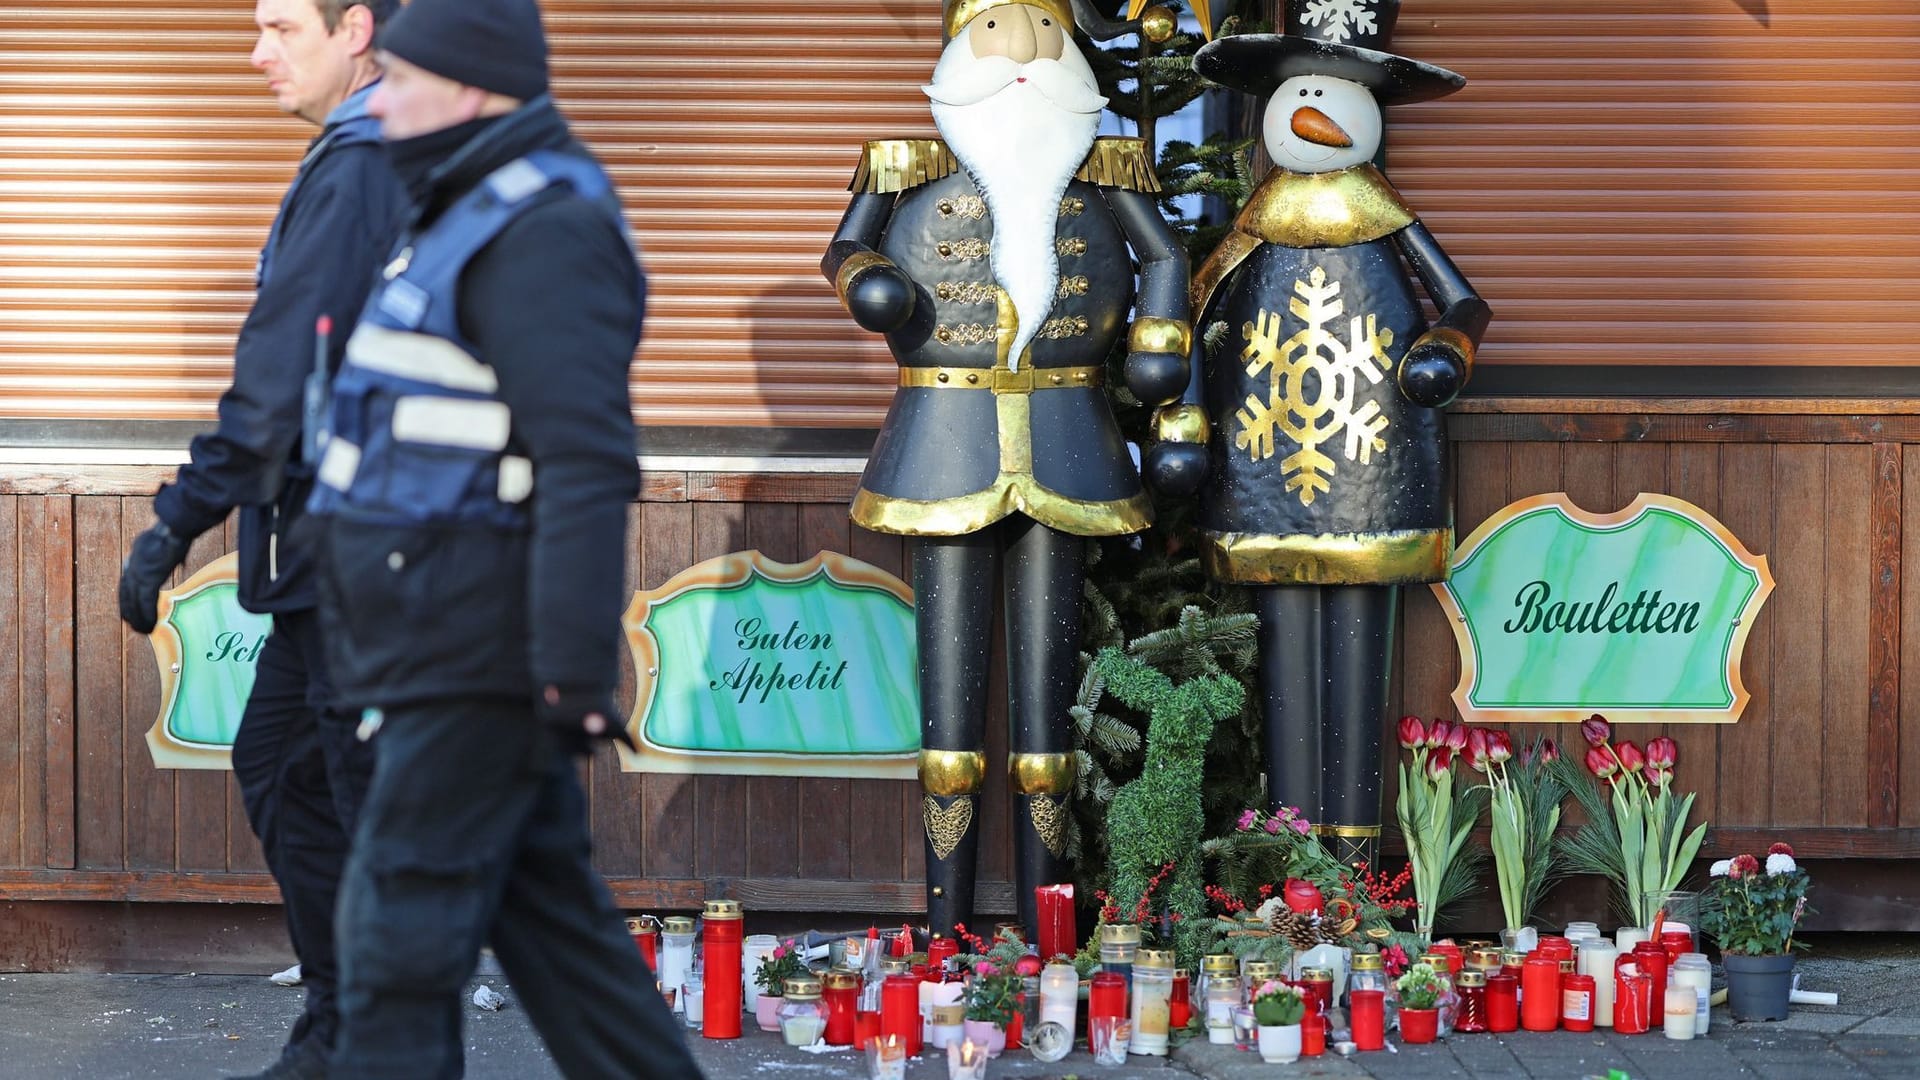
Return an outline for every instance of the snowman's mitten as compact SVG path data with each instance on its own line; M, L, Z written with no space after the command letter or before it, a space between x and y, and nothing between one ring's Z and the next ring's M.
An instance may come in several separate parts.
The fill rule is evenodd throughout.
M1196 404L1181 404L1158 409L1154 417L1155 442L1145 453L1143 474L1148 484L1163 495L1176 498L1186 498L1196 493L1204 482L1209 469L1207 446L1210 434L1210 422L1203 407Z
M1443 327L1428 331L1419 338L1407 352L1399 368L1397 379L1402 394L1410 402L1423 408L1440 408L1452 402L1464 387L1472 367L1474 350L1470 339L1458 331Z

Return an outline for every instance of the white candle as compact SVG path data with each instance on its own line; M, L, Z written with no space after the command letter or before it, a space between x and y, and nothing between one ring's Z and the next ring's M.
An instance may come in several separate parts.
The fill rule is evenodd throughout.
M1578 959L1578 972L1590 976L1595 979L1594 1010L1595 1025L1611 1028L1614 1023L1614 1008L1616 992L1615 971L1617 951L1612 943L1602 938L1588 942L1581 948Z
M1683 985L1669 985L1666 991L1664 1005L1664 1033L1668 1039L1683 1041L1694 1038L1697 1004L1695 988Z
M943 1046L944 1042L934 1043L934 1011L940 1007L960 1004L964 993L964 985L960 983L938 983L927 981L921 983L919 990L919 1004L923 1025L922 1040L928 1045Z
M1069 964L1049 964L1041 974L1040 1021L1058 1023L1066 1030L1069 1044L1073 1039L1075 1031L1079 981L1077 971Z
M984 1080L988 1055L985 1047L966 1039L949 1045L948 1050L949 1080Z
M1650 939L1649 931L1644 928L1636 927L1621 927L1616 931L1615 940L1618 953L1623 955L1631 953L1635 945Z

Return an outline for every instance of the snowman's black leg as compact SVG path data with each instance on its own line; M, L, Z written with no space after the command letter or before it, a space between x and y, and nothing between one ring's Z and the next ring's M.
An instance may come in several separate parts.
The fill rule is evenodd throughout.
M981 792L986 776L984 742L987 687L998 542L992 528L968 535L919 539L913 546L923 734L919 770L926 849L929 926L935 935L952 936L955 924L972 922Z
M1076 773L1069 716L1077 686L1077 659L1081 641L1085 540L1018 516L1004 524L1006 561L1004 573L1010 736L1009 780L1014 799L1012 828L1016 855L1015 894L1017 914L1030 942L1038 926L1035 887L1069 881L1066 853L1070 807Z
M1324 683L1321 638L1323 586L1284 585L1254 588L1254 605L1260 620L1260 676L1264 722L1268 810L1290 805L1299 808L1310 821L1319 822L1322 810L1322 694Z
M1396 586L1327 586L1324 616L1326 651L1325 747L1326 787L1323 820L1316 820L1328 849L1349 866L1362 860L1375 864L1381 825L1381 742L1390 685L1399 592Z

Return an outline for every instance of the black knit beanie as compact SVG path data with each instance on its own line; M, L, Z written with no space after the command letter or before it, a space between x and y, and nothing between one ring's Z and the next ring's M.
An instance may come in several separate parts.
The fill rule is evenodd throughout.
M549 91L548 47L536 0L410 0L379 38L379 47L402 60L453 81L525 101Z

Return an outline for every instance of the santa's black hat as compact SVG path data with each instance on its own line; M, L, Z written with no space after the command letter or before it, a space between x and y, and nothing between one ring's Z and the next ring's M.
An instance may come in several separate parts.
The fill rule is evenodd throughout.
M1389 47L1402 0L1287 0L1283 34L1239 35L1214 41L1200 48L1194 62L1195 69L1209 80L1261 97L1268 97L1288 78L1305 75L1325 75L1367 85L1381 104L1396 104L1428 100L1451 94L1465 86L1466 78L1447 69L1392 53Z

